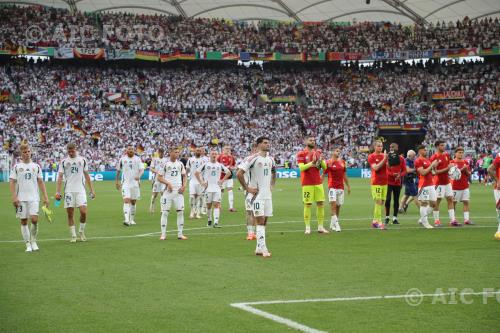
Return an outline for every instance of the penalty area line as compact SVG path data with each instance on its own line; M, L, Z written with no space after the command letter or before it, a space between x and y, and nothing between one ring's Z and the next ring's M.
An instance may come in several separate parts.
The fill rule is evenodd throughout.
M308 333L327 333L327 331L322 331L305 325L287 318L279 316L263 310L255 308L254 306L261 305L286 304L303 303L330 302L361 301L377 300L396 299L413 299L417 297L421 299L425 297L442 297L456 295L457 293L432 293L425 294L421 293L417 294L385 295L348 297L328 298L307 299L291 300L282 300L262 301L235 303L231 303L230 306L276 322L297 330ZM486 296L499 295L500 291L484 291L482 292L468 292L458 293L461 296ZM412 305L408 303L410 307Z

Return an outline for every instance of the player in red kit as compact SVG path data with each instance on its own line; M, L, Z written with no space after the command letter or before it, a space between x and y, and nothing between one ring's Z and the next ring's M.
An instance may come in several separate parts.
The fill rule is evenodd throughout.
M235 158L232 155L231 150L231 146L225 145L222 152L217 159L217 162L221 163L226 167L232 172L235 170L236 164ZM232 177L223 182L222 191L227 190L228 195L229 209L230 212L235 212L234 205L233 181ZM221 174L221 179L225 178L225 173Z
M469 178L471 174L470 167L469 163L463 159L464 151L463 147L459 147L455 149L455 159L451 163L457 167L461 172L461 178L457 180L452 180L452 188L454 195L454 203L456 208L456 202L462 202L463 206L464 224L469 225L475 224L470 220L469 211L469 202L470 198L469 183Z
M327 167L324 174L328 176L328 194L331 210L331 220L330 229L340 232L341 230L339 222L340 207L344 204L344 182L347 187L347 193L350 194L351 190L346 172L346 162L340 158L340 148L335 148L332 153L332 158L326 162Z
M371 187L372 197L375 203L372 225L373 228L385 229L384 224L381 222L382 218L382 208L386 199L387 195L388 180L387 177L387 162L388 156L385 150L382 154L383 147L383 143L377 139L374 144L374 152L368 156L368 162L371 168Z
M390 221L390 209L392 196L394 197L393 212L392 224L399 224L397 217L399 210L399 201L402 185L402 180L406 173L406 162L404 158L398 154L398 143L390 143L390 151L388 157L388 190L385 205L385 211L386 215L385 220L385 225L388 225Z
M441 200L444 196L446 198L448 206L448 210L450 221L450 226L458 227L462 225L456 221L453 200L453 193L451 184L449 179L448 172L452 165L450 163L451 159L449 155L445 150L446 146L444 141L439 140L435 142L436 152L430 159L431 162L438 161L435 172L434 179L434 184L436 187L437 198L436 205L433 212L434 220L434 226L439 227L441 226L439 215L439 208Z
M319 170L326 170L326 163L322 158L321 152L316 146L315 137L310 136L305 139L305 149L297 153L297 161L301 175L302 194L304 209L305 234L310 234L310 229L311 211L313 203L316 203L317 208L316 212L318 223L318 232L324 234L329 232L323 227L324 219L324 202L325 198L323 184L323 180Z
M498 153L495 159L491 165L487 169L489 174L494 181L494 195L496 206L498 224L498 228L495 234L495 239L500 240L500 153Z
M417 148L418 156L414 164L416 170L419 177L418 190L417 198L420 204L420 216L419 223L429 230L433 228L428 222L427 216L428 214L428 206L435 208L437 196L432 177L432 169L436 167L439 162L436 160L432 162L427 158L427 151L425 146L423 144Z

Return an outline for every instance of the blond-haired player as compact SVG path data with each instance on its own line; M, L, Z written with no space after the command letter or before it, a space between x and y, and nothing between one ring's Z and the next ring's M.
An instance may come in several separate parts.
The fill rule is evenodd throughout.
M86 159L77 155L76 145L70 142L67 146L68 157L64 158L59 164L57 184L57 188L55 196L57 200L61 200L61 188L64 179L64 206L67 212L67 218L71 236L70 242L77 242L74 218L74 209L78 207L80 214L79 234L81 241L86 241L85 231L87 212L87 200L85 188L85 183L89 187L91 199L95 197L95 193L93 187L88 171L88 163Z
M38 217L40 197L39 190L41 190L43 195L43 204L48 207L49 203L47 192L42 177L42 168L31 160L31 151L30 146L26 144L22 144L19 149L21 154L21 161L15 164L10 175L10 190L12 197L12 202L16 210L16 217L20 219L21 223L21 233L26 246L26 252L30 252L39 250L36 240L38 232ZM31 219L31 231L28 225L28 219Z

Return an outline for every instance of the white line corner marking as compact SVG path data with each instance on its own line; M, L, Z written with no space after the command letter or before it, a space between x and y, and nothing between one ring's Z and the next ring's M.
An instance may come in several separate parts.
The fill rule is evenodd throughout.
M258 309L252 306L259 305L281 304L302 303L325 302L356 301L378 300L391 299L403 299L409 296L405 294L406 295L392 295L370 296L349 297L335 298L313 299L290 300L259 301L255 302L233 303L230 306L237 308L287 326L300 331L308 333L328 333L325 331L318 330L283 317L278 316L268 312ZM490 292L478 292L462 293L462 295L491 295L500 294L500 291L492 291ZM430 297L449 296L453 293L436 293L432 294L421 294L420 297Z

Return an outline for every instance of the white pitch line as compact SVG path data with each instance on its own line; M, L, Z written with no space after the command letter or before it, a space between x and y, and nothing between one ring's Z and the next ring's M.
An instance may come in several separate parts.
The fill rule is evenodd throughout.
M230 306L237 308L287 326L307 333L328 333L325 331L321 331L316 329L291 320L287 318L275 315L269 312L258 309L252 306L259 305L286 304L303 303L326 302L357 301L396 299L420 297L438 297L456 295L456 293L435 293L433 294L421 294L415 295L411 294L397 295L358 296L354 297L326 298L294 300L282 300L264 301L235 303L231 303ZM458 293L459 295L464 296L471 295L475 296L486 295L496 295L500 294L500 291L489 291L487 292L478 292Z
M88 240L113 239L124 239L131 238L150 237L162 233L158 231L149 233L129 235L103 236L87 237ZM239 231L237 232L216 232L196 233L192 233L193 236L200 235L200 236L207 235L207 236L214 235L225 235L246 234L246 231ZM396 230L400 231L405 230L423 229L422 227L416 226L401 227L390 228L385 231ZM273 230L265 231L268 233L290 233L303 232L303 228L298 230ZM372 231L377 229L365 227L361 228L343 228L342 231ZM497 225L474 225L465 229L490 228L497 228ZM185 228L184 231L211 230L213 229L204 225L203 227L189 228ZM303 223L303 221L274 221L269 224L276 224ZM69 238L50 238L48 239L39 239L36 241L67 241ZM0 240L0 244L5 243L20 243L25 241L19 240ZM247 224L233 224L231 225L224 225L223 228L243 227ZM343 221L357 221L368 220L365 218L353 218L349 219L343 219ZM438 229L456 229L460 230L462 228L444 226ZM166 234L176 233L178 230L169 230ZM482 219L488 219L492 217L478 217Z

